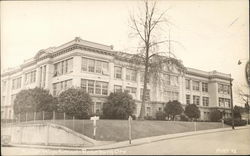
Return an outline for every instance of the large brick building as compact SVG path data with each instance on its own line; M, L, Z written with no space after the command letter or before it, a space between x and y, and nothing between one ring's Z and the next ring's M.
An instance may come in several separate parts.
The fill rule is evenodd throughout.
M142 66L130 63L131 54L115 51L112 46L108 46L83 40L77 37L73 40L57 47L51 47L45 50L41 50L31 59L27 60L17 68L13 69L9 69L1 73L1 117L9 119L14 118L13 109L13 105L16 94L23 89L41 87L49 90L53 96L57 96L62 91L70 87L80 87L86 90L92 97L94 104L92 107L93 112L101 112L103 103L105 102L107 96L112 92L122 90L127 90L133 96L136 101L137 106L134 113L137 117L140 111L143 83L143 70ZM149 80L148 87L146 108L146 115L150 116L154 116L157 110L163 110L165 103L170 100L177 100L181 102L183 106L194 103L201 109L201 120L207 120L211 110L217 108L225 111L225 117L230 116L230 106L231 102L230 95L230 75L215 71L207 72L192 68L184 67L181 61L171 57L165 64L161 72L160 77L156 81L152 75Z

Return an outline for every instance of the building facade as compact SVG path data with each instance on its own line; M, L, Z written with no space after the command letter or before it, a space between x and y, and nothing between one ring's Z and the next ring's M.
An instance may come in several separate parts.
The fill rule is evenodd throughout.
M77 37L73 40L58 47L51 47L45 50L41 50L31 59L27 60L17 68L5 70L1 75L1 115L2 119L11 119L15 117L13 111L13 106L16 95L20 90L37 87L48 89L53 96L58 96L64 90L71 87L80 87L90 94L94 103L92 107L92 111L101 113L103 104L110 93L123 90L127 90L132 95L136 102L136 109L134 113L137 117L139 115L142 97L143 81L143 66L136 64L130 62L132 54L116 51L112 49L114 47L83 40ZM146 106L146 115L154 117L156 112L163 110L165 104L170 100L178 100L184 107L188 104L195 104L200 108L201 114L200 120L208 120L209 113L214 109L219 109L225 111L225 117L229 117L231 104L230 93L230 75L215 71L207 72L183 66L182 61L170 57L165 63L159 75L150 77L148 81L148 86Z

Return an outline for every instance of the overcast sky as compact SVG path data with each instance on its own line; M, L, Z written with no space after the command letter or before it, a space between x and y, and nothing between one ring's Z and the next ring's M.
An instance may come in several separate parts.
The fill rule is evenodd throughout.
M115 50L129 51L137 45L129 36L130 29L129 26L129 15L138 8L139 2L129 1L106 1L27 1L1 2L1 69L20 65L26 59L33 57L39 50L54 46L58 46L71 40L78 35L82 39L114 46ZM242 85L246 84L244 74L244 69L246 60L249 56L249 21L248 0L222 0L218 1L206 0L201 1L197 0L183 0L169 1L165 0L158 3L158 9L163 11L169 9L167 12L167 17L172 23L170 27L164 27L165 30L171 29L171 39L176 40L182 44L172 44L173 51L177 57L182 60L185 66L208 71L216 70L225 73L231 73L234 80L234 86ZM237 65L238 59L242 59L243 64ZM169 36L166 32L163 36Z

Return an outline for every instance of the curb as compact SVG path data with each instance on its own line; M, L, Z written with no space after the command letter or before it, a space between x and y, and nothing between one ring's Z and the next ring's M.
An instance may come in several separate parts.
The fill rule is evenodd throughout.
M160 141L165 140L167 140L179 138L192 136L205 134L221 132L230 131L234 131L230 128L220 128L218 129L214 129L197 131L193 132L195 131L181 133L169 134L165 135L157 136L150 137L137 139L133 140L132 141L132 144L129 144L128 145L128 141L117 142L115 143L105 145L101 145L93 147L72 147L52 146L47 146L29 145L9 144L8 147L14 147L33 148L47 149L54 150L64 150L85 151L107 150L109 150L123 148L129 147L142 145ZM237 127L233 130L249 129L250 127L250 126L244 126L240 127ZM142 142L135 143L133 144L133 142L137 142L135 141L140 141Z

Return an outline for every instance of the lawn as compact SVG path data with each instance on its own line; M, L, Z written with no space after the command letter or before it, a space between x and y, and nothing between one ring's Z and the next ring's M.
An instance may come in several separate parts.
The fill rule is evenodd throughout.
M194 131L194 123L190 122L174 121L155 121L149 120L141 121L133 120L132 123L132 139L143 138L145 137L156 136L167 134L179 133L183 132ZM128 140L128 120L98 120L97 123L96 139L103 141L121 141ZM54 122L58 124L63 125L78 132L87 136L93 138L93 121L87 120L75 120L73 126L73 120L55 120ZM211 129L222 128L222 123L204 122L197 122L197 130L202 130ZM228 127L226 124L224 127Z

